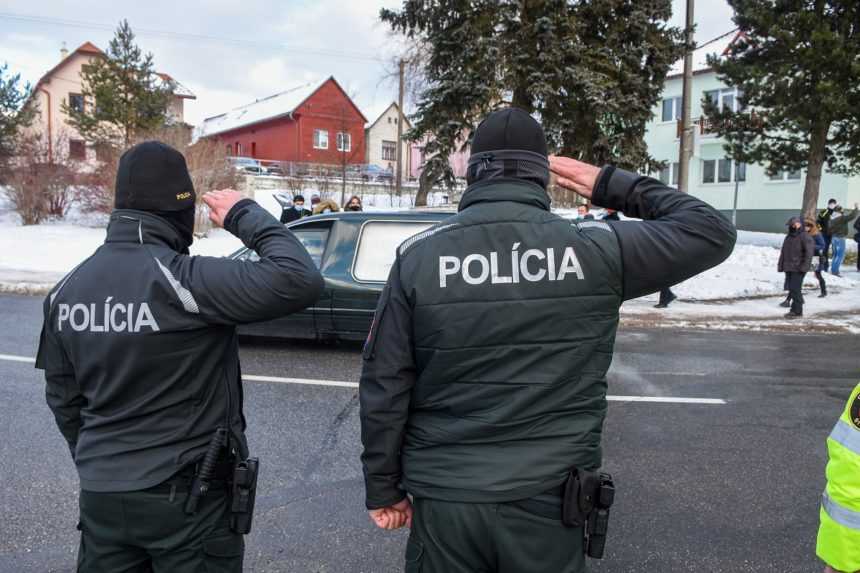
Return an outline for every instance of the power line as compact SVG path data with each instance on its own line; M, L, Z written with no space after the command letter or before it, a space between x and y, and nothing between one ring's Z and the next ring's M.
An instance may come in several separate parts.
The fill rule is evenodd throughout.
M292 51L298 53L362 61L385 62L384 58L367 54L339 52L341 51L312 48L306 48L284 44L234 38L203 34L199 34L141 28L132 29L137 35L195 42L201 41L242 46ZM115 26L101 23L9 13L0 13L0 19L23 22L89 29L93 29L111 31L115 30Z

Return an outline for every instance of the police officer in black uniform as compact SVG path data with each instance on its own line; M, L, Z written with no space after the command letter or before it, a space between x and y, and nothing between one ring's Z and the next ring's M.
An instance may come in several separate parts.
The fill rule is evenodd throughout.
M645 221L569 221L552 214L547 192L550 170L543 128L528 114L515 108L491 113L475 131L467 176L468 184L457 215L401 244L377 310L375 322L365 347L360 396L366 505L377 526L392 529L406 524L412 527L406 551L406 570L426 573L507 572L584 572L584 551L596 541L597 491L611 504L611 483L594 479L601 464L601 433L606 410L606 384L622 302L673 285L720 263L732 252L736 230L719 212L701 201L650 179L611 166L599 169L571 159L552 158L559 184L578 192L593 203Z
M158 141L134 146L122 156L117 174L115 204L104 244L52 289L44 304L44 324L36 366L45 371L47 401L75 460L81 483L78 570L84 573L242 571L243 537L231 521L230 489L235 463L248 459L236 325L287 315L314 303L323 286L322 277L300 242L262 207L232 190L205 194L211 218L260 255L259 263L188 255L194 223L195 194L183 155ZM201 467L209 450L208 469Z

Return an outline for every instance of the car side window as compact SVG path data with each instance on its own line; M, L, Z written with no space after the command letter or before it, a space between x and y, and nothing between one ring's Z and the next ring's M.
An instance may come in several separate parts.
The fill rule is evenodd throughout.
M327 245L331 227L331 222L316 222L311 224L294 226L289 229L298 239L308 252L317 267L320 268L324 252ZM251 249L246 249L230 257L238 260L256 262L260 260L259 255Z
M396 257L396 251L400 244L409 238L431 227L436 222L424 221L369 221L363 225L356 249L356 254L352 271L353 276L356 280L364 282L385 282Z

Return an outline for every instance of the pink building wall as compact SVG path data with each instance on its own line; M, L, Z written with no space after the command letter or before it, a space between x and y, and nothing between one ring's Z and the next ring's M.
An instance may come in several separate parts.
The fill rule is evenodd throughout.
M412 143L410 146L410 178L417 179L420 175L424 162L423 143ZM465 179L470 151L463 151L457 152L449 156L449 163L456 177Z

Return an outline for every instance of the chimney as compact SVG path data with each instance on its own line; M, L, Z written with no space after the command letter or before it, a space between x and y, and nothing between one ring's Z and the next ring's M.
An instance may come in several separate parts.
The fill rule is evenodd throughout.
M64 41L61 46L60 52L61 56L61 60L62 60L69 56L69 52L66 45L66 42Z

